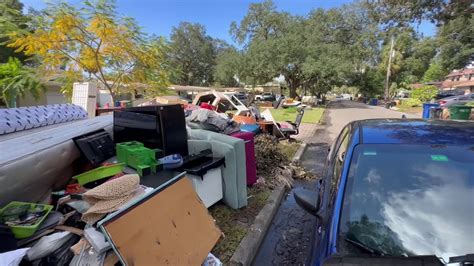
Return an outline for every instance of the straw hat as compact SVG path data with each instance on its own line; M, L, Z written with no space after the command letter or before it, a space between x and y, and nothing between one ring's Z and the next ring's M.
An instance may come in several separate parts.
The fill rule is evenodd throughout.
M83 199L92 205L82 216L82 220L88 223L95 223L107 214L116 210L129 201L135 196L135 192L139 187L139 183L140 179L138 175L135 174L125 175L107 182L88 191L83 194Z

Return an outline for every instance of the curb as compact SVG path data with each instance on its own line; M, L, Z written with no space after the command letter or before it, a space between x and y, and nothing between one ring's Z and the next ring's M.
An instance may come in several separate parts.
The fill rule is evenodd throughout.
M242 240L230 260L230 265L249 265L251 264L270 225L287 189L283 186L278 186L269 197L266 204L258 214L250 227L246 236Z
M292 160L292 162L298 163L299 162L300 162L303 155L307 147L307 143L302 143L296 152Z

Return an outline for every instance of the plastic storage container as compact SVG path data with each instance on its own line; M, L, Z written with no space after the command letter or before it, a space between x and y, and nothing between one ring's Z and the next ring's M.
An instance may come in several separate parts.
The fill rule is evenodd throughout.
M439 107L439 104L435 103L423 103L423 110L422 117L423 119L427 119L431 118L430 116L431 108Z
M452 106L450 107L449 108L450 113L450 117L451 119L462 120L469 120L469 119L471 112L472 107L468 106Z
M257 134L260 130L260 126L256 124L244 124L243 126L242 124L240 130L243 132L250 132L254 134Z
M12 226L10 227L13 234L14 234L15 238L21 239L22 238L26 238L31 236L35 233L39 226L48 215L54 207L52 205L38 204L34 203L22 202L12 201L0 210L1 215L3 216L4 211L5 211L11 207L18 207L26 205L31 209L37 208L35 207L38 206L43 206L45 213L35 224L27 226Z
M255 151L254 136L252 133L248 132L238 132L230 135L233 137L238 138L244 140L245 144L245 149L246 167L247 185L250 186L254 184L256 182L257 178L256 166L255 157Z
M122 172L124 167L125 167L125 163L120 163L112 165L99 167L89 171L73 177L73 179L76 179L81 186L85 185L85 184L99 180L108 177L110 177Z

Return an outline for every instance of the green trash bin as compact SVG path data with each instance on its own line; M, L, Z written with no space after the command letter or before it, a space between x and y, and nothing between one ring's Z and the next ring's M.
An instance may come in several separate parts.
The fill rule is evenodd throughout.
M469 120L469 119L471 112L471 108L473 108L469 106L465 106L455 105L457 106L453 106L449 107L450 114L450 118L452 119L461 120Z

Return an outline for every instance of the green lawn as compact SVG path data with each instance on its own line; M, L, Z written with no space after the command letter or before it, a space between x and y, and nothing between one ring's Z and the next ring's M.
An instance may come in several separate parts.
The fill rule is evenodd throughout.
M282 108L280 109L270 109L271 113L275 120L279 122L286 121L290 121L294 122L297 114L297 112L296 108L288 108L284 109ZM314 108L310 109L306 109L303 116L302 123L306 123L317 124L321 119L322 115L324 111L324 108Z

